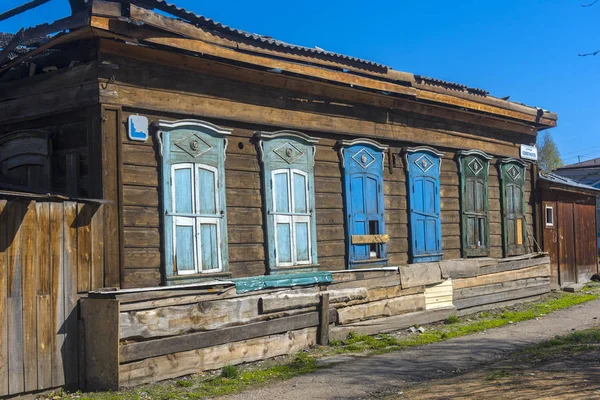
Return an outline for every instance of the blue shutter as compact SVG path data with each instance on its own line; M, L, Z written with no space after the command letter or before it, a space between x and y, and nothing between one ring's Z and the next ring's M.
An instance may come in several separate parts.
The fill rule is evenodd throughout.
M383 193L383 163L385 147L373 141L364 139L359 139L352 141L342 141L338 142L344 170L344 196L346 220L346 244L349 269L362 266L383 265L387 263L387 253L385 244L352 244L352 236L386 234Z
M440 201L439 181L440 177L440 158L443 154L429 148L421 147L419 148L407 149L406 159L407 163L411 237L411 254L412 262L425 262L442 260L441 236Z

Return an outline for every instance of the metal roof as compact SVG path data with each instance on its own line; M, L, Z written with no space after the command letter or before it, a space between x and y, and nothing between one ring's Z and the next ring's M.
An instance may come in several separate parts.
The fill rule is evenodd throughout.
M551 183L555 183L575 188L582 189L595 192L600 193L600 189L584 184L578 182L569 178L564 177L553 173L540 173L539 178L546 181Z
M11 60L17 57L26 53L33 48L37 48L52 37L48 36L38 36L33 38L28 39L23 42L8 54L8 59ZM0 49L5 48L11 41L15 35L11 33L6 33L0 32Z
M568 165L566 165L556 170L574 169L579 168L600 167L600 158L594 158L596 159L592 159L581 162Z
M256 34L233 28L185 9L169 3L163 0L143 0L142 4L146 6L153 7L185 20L193 24L206 29L211 29L220 32L235 35L239 37L265 45L277 48L290 50L305 54L319 55L361 64L385 70L392 68L382 64L333 52L328 51L318 48L313 48L292 44L271 38L273 37Z
M483 96L488 96L489 92L482 89L469 87L465 85L443 80L435 78L428 77L420 75L414 75L417 83L421 83L443 87L447 89L462 91L466 91L471 93Z

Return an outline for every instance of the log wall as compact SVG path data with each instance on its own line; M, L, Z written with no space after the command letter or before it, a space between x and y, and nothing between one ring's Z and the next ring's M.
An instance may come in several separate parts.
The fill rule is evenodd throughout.
M229 271L233 278L266 274L260 170L260 164L255 145L250 140L255 132L294 128L318 138L315 166L315 190L318 260L322 270L336 271L346 269L342 183L339 155L334 147L338 139L347 139L348 135L320 130L309 117L288 120L304 122L302 127L287 125L268 125L239 121L248 120L237 115L251 103L288 110L343 116L345 122L338 128L342 131L358 121L380 122L387 119L384 109L371 106L317 102L312 99L302 102L292 92L248 83L242 84L222 78L179 70L176 83L172 78L173 68L108 53L104 55L99 74L114 77L110 92L101 100L122 110L117 134L120 139L121 218L122 240L122 288L156 286L161 282L160 266L162 261L160 204L159 151L154 137L144 143L129 141L126 132L126 121L130 114L145 115L149 120L199 118L233 130L230 137L225 164L225 176L229 237ZM455 152L467 145L499 155L515 155L510 151L502 153L501 141L516 140L513 133L506 131L482 131L480 127L454 122L450 124L434 117L406 113L393 115L393 125L418 135L419 140L441 132L446 136L432 145L445 153L441 166L441 192L442 246L445 260L461 258L459 176ZM401 150L416 143L380 136L375 138L390 147L384 173L386 226L390 239L387 248L390 265L405 265L409 262L408 221L405 168ZM141 91L143 87L156 87L158 99L168 91L216 101L225 98L233 102L229 110L230 119L206 118L208 109L190 98L190 103L183 97L159 111L153 104L155 96ZM490 257L502 257L502 235L500 189L495 157L490 168L489 197L491 244ZM531 178L533 171L529 167L526 180L528 236L533 251L533 230ZM477 140L463 141L453 134L480 134ZM254 120L262 120L258 114Z
M80 378L79 351L78 299L88 291L104 287L103 230L103 206L71 202L54 202L8 199L0 199L0 396L11 395L64 386L78 387Z

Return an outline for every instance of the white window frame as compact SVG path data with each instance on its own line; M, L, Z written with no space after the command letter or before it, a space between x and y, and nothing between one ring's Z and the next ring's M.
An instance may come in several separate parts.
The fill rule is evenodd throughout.
M550 206L546 205L545 208L545 212L544 216L545 220L545 226L548 227L553 227L554 225L554 213L553 206ZM551 222L548 222L548 210L551 210L551 214L550 212L551 218Z
M212 166L200 163L177 163L171 165L171 203L174 210L176 202L175 195L176 188L174 178L176 170L183 169L191 169L192 173L192 214L170 212L173 217L172 228L172 234L173 256L177 254L176 228L178 225L183 226L193 226L194 232L194 270L181 270L177 269L176 275L188 275L212 273L223 271L222 260L222 250L220 222L222 216L220 213L219 190L219 178L218 169ZM201 230L201 224L210 224L216 226L217 240L217 252L218 268L202 270ZM198 191L200 187L199 182L199 169L207 170L212 172L214 177L215 211L215 215L205 215L197 213L200 208Z
M310 197L309 178L308 173L298 169L287 168L277 169L271 171L272 193L272 213L274 217L274 233L276 252L276 267L291 267L299 265L308 265L312 264L312 244L311 219L312 215L311 211ZM288 188L288 199L289 212L276 212L276 201L277 191L275 185L275 175L285 174L287 178ZM280 262L279 258L280 254L278 246L278 233L277 224L286 224L290 225L290 238L291 262ZM308 260L302 261L297 261L296 236L296 223L306 223L308 236ZM295 198L293 177L294 173L304 176L306 184L305 187L305 197L307 213L299 213L295 212Z

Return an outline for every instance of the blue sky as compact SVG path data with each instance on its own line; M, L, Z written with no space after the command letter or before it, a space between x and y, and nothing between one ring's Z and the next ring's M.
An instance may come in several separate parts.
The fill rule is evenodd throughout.
M170 0L178 5L228 25L293 43L321 48L378 62L399 70L456 82L488 90L495 96L511 96L511 100L541 107L559 113L559 126L551 131L567 164L600 156L600 56L578 58L577 54L600 49L600 3L586 9L580 6L588 0L578 1L569 0L441 1L428 0L410 1L305 0L301 2L263 1L232 1L210 2L190 0ZM20 27L50 21L68 15L70 11L67 0L52 0L49 4L0 23L0 31L16 32ZM3 0L0 5L0 12L22 4L26 0Z

